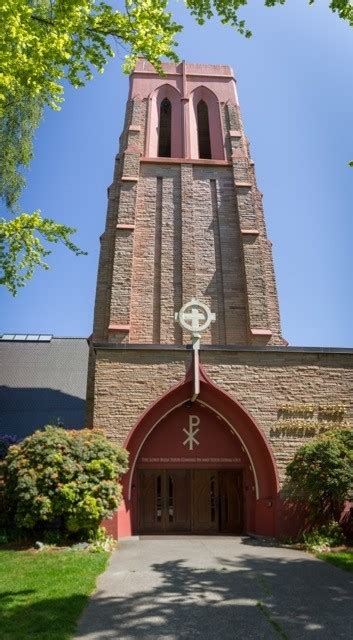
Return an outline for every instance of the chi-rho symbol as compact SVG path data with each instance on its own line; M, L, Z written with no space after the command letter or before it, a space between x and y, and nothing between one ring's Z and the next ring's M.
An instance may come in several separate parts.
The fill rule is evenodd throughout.
M189 415L189 429L183 428L183 431L187 436L183 443L184 446L188 445L189 451L193 451L194 445L199 445L199 441L196 438L197 433L201 430L197 428L200 423L200 418L195 415Z

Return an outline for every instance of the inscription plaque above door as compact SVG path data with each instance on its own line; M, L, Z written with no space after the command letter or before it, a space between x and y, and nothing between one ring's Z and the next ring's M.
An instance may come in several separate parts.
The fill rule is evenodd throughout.
M163 419L152 431L144 443L137 461L137 466L150 464L154 468L172 464L193 468L202 465L209 468L224 465L242 464L248 467L249 461L242 445L231 427L207 408L197 404L190 411L184 406L179 407Z

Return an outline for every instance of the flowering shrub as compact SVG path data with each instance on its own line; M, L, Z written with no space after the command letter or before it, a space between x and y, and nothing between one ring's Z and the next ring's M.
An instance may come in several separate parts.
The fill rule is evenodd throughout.
M316 527L303 535L303 541L307 549L317 552L321 552L330 549L330 547L341 545L344 541L344 536L341 528L338 522L334 521L329 521L327 524L320 527Z
M118 482L119 476L127 470L127 452L113 444L100 431L94 430L69 431L59 427L48 426L42 431L38 431L10 449L4 461L5 501L10 516L17 527L27 529L43 529L53 526L65 533L85 533L97 530L102 519L110 515L118 507L121 496L121 489Z
M345 499L349 496L353 486L353 428L331 431L325 433L299 448L296 452L292 461L287 465L285 489L287 496L305 503L308 507L314 524L326 525L334 521L339 521Z
M16 435L4 435L0 436L0 460L4 459L7 453L10 446L14 444L18 443L19 439Z

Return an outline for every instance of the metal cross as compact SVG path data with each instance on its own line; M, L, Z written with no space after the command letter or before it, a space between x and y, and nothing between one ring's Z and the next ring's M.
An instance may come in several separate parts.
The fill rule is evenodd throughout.
M180 324L183 329L192 333L193 337L200 337L200 334L206 330L211 323L215 321L215 314L211 312L207 305L193 298L190 302L185 303L179 312L175 313L175 320Z
M198 308L194 307L191 308L193 309L189 312L184 311L183 318L185 320L191 320L191 327L190 327L193 332L196 331L196 332L200 330L200 326L202 326L200 322L204 323L206 319L206 314L204 311L200 311Z

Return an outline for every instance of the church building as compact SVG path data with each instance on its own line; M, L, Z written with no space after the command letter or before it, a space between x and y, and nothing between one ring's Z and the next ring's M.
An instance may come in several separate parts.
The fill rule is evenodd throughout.
M165 75L160 77L148 62L140 58L131 77L124 125L112 184L108 190L108 213L101 246L88 376L87 425L97 427L129 451L130 468L123 478L123 501L107 527L115 537L145 534L232 534L249 533L272 536L292 533L298 523L280 491L287 465L299 445L327 429L340 428L353 418L353 349L290 347L282 336L271 243L267 236L261 194L257 186L253 162L241 118L233 69L227 66L180 63L163 63Z

